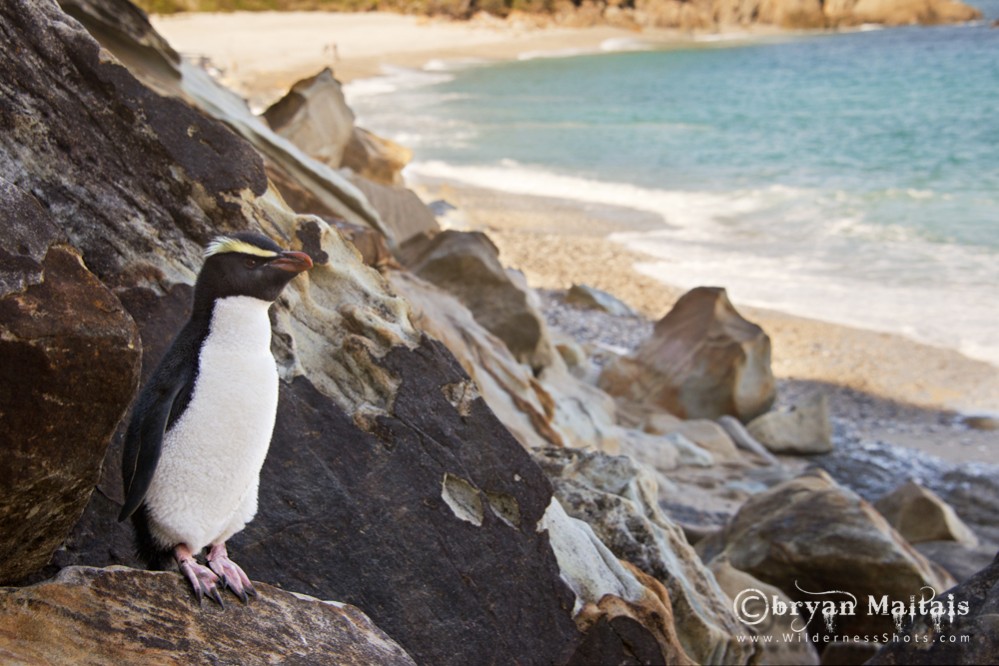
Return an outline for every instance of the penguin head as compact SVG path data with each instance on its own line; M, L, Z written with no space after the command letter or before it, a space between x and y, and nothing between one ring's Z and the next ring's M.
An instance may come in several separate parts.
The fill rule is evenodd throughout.
M306 253L285 250L265 236L251 232L240 232L215 238L205 249L205 262L199 274L195 288L195 302L205 304L220 298L235 296L247 296L270 302L276 300L287 283L299 273L312 268L313 262Z

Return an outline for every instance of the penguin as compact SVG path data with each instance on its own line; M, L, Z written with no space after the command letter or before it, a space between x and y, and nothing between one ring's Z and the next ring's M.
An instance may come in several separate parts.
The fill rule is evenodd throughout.
M284 250L272 240L257 233L242 232L217 237L205 248L205 260L195 283L192 313L139 394L125 436L122 464L125 500L118 521L131 518L135 527L137 552L151 569L167 569L172 558L193 588L199 604L206 595L222 605L219 587L227 587L244 602L256 593L245 572L229 558L225 542L245 527L256 514L259 478L273 432L278 400L277 364L270 350L271 327L268 309L292 278L314 265L306 253ZM207 548L207 568L196 557Z

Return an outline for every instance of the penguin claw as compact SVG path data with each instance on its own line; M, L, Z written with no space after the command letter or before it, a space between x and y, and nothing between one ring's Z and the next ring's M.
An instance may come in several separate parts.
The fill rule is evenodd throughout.
M217 586L219 578L213 571L197 562L190 554L182 553L177 559L179 568L190 584L196 596L199 606L203 604L204 596L208 596L225 608Z
M221 580L243 603L248 603L250 595L256 597L257 593L245 572L235 563L230 560L224 543L211 546L207 559L211 569Z

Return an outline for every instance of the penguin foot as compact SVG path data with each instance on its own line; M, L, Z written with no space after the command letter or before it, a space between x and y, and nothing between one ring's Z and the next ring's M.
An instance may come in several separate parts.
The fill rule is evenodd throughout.
M224 542L220 544L213 544L210 548L207 558L210 568L244 603L248 603L248 595L258 596L248 577L242 569L228 557L226 546Z
M224 608L224 604L217 585L220 579L212 570L198 563L190 549L184 544L180 544L175 549L175 556L180 570L190 583L201 605L203 598L206 594Z

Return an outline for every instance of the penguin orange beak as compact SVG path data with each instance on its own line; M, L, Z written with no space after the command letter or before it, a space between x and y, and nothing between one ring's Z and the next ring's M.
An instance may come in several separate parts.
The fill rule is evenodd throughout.
M269 266L294 273L299 273L313 268L313 262L310 256L306 253L294 251L283 251L279 257L269 262Z

